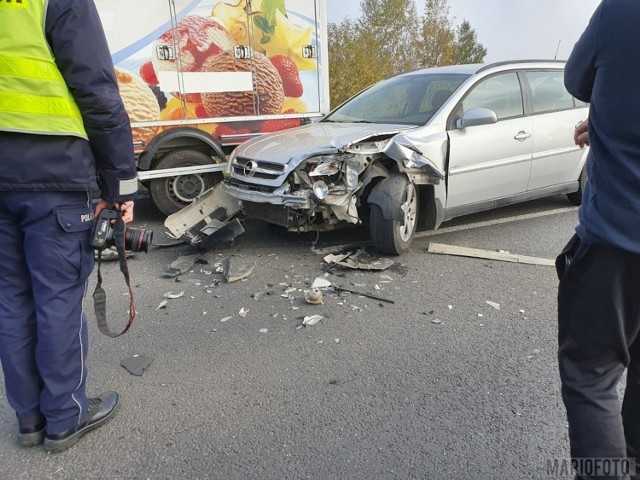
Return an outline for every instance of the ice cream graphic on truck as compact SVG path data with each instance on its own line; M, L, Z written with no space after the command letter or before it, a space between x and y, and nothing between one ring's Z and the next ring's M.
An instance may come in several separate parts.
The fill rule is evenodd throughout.
M114 62L121 94L131 120L141 181L147 186L157 207L167 215L178 211L222 179L228 153L239 143L260 134L299 126L329 112L326 8L325 0L96 0Z

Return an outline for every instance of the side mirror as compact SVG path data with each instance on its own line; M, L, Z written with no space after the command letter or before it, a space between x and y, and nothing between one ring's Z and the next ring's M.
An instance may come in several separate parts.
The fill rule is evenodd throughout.
M464 113L461 119L456 120L456 127L460 129L468 127L492 124L498 121L496 113L492 110L485 108L472 108Z

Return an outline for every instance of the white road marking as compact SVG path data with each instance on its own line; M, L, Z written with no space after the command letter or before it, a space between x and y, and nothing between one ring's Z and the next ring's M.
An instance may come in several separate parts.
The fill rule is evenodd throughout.
M578 211L578 207L567 207L548 211L508 217L495 220L486 221L465 225L444 228L434 231L430 231L418 233L413 237L417 238L421 238L450 233L474 229L491 226L539 218L567 213Z

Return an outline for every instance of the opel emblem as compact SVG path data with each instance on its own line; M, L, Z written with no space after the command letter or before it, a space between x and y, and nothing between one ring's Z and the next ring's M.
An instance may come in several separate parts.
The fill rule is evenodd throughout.
M258 168L258 164L254 161L250 161L245 164L243 171L243 174L248 177L250 177L254 176Z

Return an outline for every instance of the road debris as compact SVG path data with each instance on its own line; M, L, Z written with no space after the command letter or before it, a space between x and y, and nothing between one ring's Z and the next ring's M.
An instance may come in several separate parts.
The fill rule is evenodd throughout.
M442 321L438 319L433 319L431 322L434 324L438 325L442 324Z
M499 252L463 247L434 243L430 243L428 249L428 253L468 257L516 263L537 265L550 266L555 266L555 260L543 258L512 254L507 252Z
M501 308L500 304L492 301L486 301L486 304L492 307L497 310L500 310Z
M353 290L347 289L337 285L334 285L333 288L335 292L339 294L342 292L350 293L356 295L362 296L376 300L392 304L395 304L395 301L383 298L379 296Z
M163 295L164 298L171 299L175 299L183 297L185 295L185 291L179 291L181 292L177 293L168 292Z
M231 241L245 231L236 217L241 211L241 202L222 191L222 184L218 183L199 197L191 204L166 218L164 224L174 238L178 238L189 244L197 246L202 249L210 249L217 245L223 244Z
M239 312L239 316L243 318L247 318L246 317L249 311L248 309L242 308Z
M315 305L322 304L323 304L323 293L318 288L314 288L309 291L305 294L305 301L309 304Z
M324 278L319 277L315 279L311 285L311 288L314 289L328 288L332 286L332 282Z
M138 376L142 376L145 370L152 364L153 358L143 354L144 355L135 355L132 357L126 358L121 361L121 365L125 368L132 374Z
M269 332L270 331L266 328L262 328L264 329L260 329L259 332L261 333L265 333L265 334Z
M179 257L171 263L167 270L161 275L165 278L173 278L185 273L189 271L195 264L197 260L202 255L198 254L193 255Z
M234 317L229 316L227 317L223 318L219 321L223 322L226 322L232 319Z
M233 283L245 279L251 275L257 263L249 267L243 265L236 265L232 258L233 257L228 257L222 262L223 272L224 278L227 283Z
M156 310L165 309L169 302L168 301L168 300L163 300L156 308Z
M308 316L304 317L304 319L302 323L303 326L312 326L317 324L317 323L323 319L323 316L319 315L315 315L311 316Z
M379 257L368 254L362 247L361 249L341 254L331 254L324 257L325 262L332 265L336 265L352 269L361 270L367 270L371 271L376 270L385 270L391 267L395 262L388 258Z

